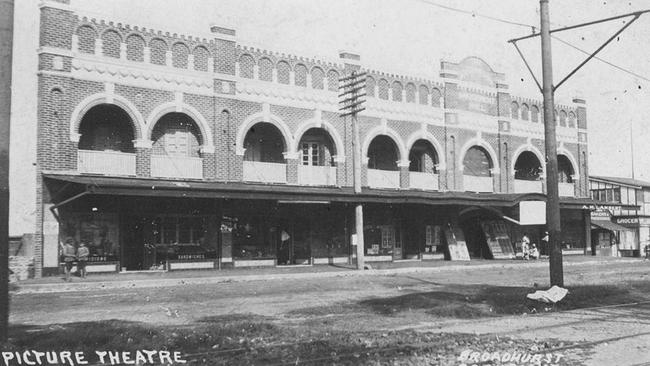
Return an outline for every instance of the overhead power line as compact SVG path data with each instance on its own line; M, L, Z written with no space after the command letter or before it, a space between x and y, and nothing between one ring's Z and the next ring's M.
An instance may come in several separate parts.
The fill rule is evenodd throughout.
M486 19L505 24L524 27L532 29L534 34L537 29L536 25L527 24L505 19L483 14L473 11L456 8L429 0L417 0L417 1L451 11L463 14ZM650 78L644 76L608 61L598 57L593 57L593 58L618 70L643 80L650 82ZM591 53L582 49L579 47L557 37L552 35L551 37L564 44L584 54L590 55Z
M650 78L644 76L617 65L613 63L598 57L593 58L597 60L628 74L643 80L650 82ZM550 36L554 39L582 53L589 55L591 53L584 50L564 40L563 40L556 36Z
M428 0L416 0L418 1L441 8L452 11L465 14L474 17L478 17L487 19L499 22L506 24L519 26L529 28L537 28L529 24L526 24L513 21L496 17L478 13L474 11L470 11L456 8L435 2Z

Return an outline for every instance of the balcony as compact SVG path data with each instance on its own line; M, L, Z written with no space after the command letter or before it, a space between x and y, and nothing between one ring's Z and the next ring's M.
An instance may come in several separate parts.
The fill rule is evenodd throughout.
M389 188L398 189L400 186L400 171L393 171L374 169L368 169L367 177L368 179L368 186L372 188Z
M527 180L515 179L514 184L514 189L515 193L543 193L542 185L542 181L538 180Z
M467 175L463 175L463 183L464 191L477 192L493 192L493 177L473 176Z
M574 183L558 183L558 188L559 196L562 197L571 197L575 196L575 187Z
M438 181L439 183L439 176L436 174L420 172L409 172L410 188L414 189L429 190L438 190L439 188Z
M136 175L136 155L132 153L127 153L112 151L78 150L78 155L77 168L80 173L113 175Z
M260 182L265 183L287 183L287 173L286 164L282 163L275 163L252 161L243 161L243 177L244 181Z
M319 185L323 186L328 185L336 185L336 167L328 166L318 166L298 165L298 183L302 185Z
M194 157L182 157L162 155L151 155L151 176L154 177L177 178L196 179L203 179L203 163L202 158Z

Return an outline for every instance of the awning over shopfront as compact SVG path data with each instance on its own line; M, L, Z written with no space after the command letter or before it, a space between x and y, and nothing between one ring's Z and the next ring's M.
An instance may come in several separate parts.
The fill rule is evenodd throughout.
M599 228L611 231L633 231L633 230L617 224L607 220L599 219L601 220L595 219L591 219L592 228Z
M466 192L374 189L364 188L359 196L355 194L352 187L319 187L229 182L185 181L132 177L113 177L67 174L47 173L43 176L51 183L60 187L60 193L53 192L54 201L64 201L74 194L81 195L88 194L151 197L206 198L223 199L257 199L276 200L284 202L294 201L307 202L352 202L396 204L405 203L439 205L490 206L511 207L523 201L546 201L545 195L537 193L480 193ZM561 202L561 208L581 208L588 199L583 199L578 201L574 199L569 202Z

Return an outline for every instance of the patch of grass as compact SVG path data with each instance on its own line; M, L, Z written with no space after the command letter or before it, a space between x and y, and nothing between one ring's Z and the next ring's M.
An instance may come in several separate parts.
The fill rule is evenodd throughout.
M518 350L523 352L534 347L540 350L556 347L561 342L547 340L543 341L519 340L462 334L447 334L406 331L357 331L353 329L327 330L314 329L307 325L284 326L267 319L263 321L241 317L236 319L215 319L181 327L167 326L154 327L139 323L114 321L77 323L45 327L15 326L11 328L11 344L3 346L2 350L18 351L27 349L84 351L88 355L97 350L133 351L140 349L165 349L182 352L186 360L199 365L272 365L276 364L343 365L359 365L409 362L414 360L425 361L430 364L449 365L456 364L456 358L464 349L474 349L488 351Z

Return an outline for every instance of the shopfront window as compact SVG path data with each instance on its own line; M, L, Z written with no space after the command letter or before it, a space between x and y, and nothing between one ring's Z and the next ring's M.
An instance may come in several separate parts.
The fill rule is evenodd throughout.
M60 241L64 242L69 238L73 239L76 248L82 242L86 244L90 251L89 262L99 262L118 261L120 252L118 219L116 214L102 213L92 213L79 213L63 214L61 219L62 227Z
M251 217L249 218L235 218L233 225L233 257L240 259L266 259L275 257L275 250L278 240L278 236L281 233L276 226L271 225L261 218L257 217Z
M208 243L207 236L207 217L186 216L168 216L166 217L159 217L154 220L154 225L153 238L156 249L158 260L172 260L179 259L183 260L216 258L216 248Z

